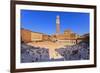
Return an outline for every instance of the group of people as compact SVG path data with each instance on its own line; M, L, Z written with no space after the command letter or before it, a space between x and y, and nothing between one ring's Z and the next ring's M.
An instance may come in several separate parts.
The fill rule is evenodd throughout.
M49 60L49 53L48 49L45 48L35 47L24 44L22 44L21 47L21 61L22 63L29 62L40 62Z
M45 48L36 47L27 45L28 44L23 43L21 46L21 61L22 63L33 62L38 62L53 61L58 61L53 59L51 60L50 61L49 54L49 49ZM80 43L72 46L66 46L63 48L59 48L54 50L59 53L63 58L58 60L67 60L65 61L70 60L88 60L89 58L89 45L87 43L83 42Z
M88 60L89 58L89 47L88 43L84 42L81 42L81 43L71 46L65 46L65 48L60 48L55 50L61 55L62 57L63 55L64 60Z

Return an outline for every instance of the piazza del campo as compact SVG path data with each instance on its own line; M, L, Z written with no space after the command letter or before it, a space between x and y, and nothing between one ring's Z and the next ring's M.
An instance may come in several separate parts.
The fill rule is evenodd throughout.
M89 33L83 34L82 36L74 32L69 29L66 29L62 34L60 31L61 27L60 29L61 22L60 24L60 17L58 14L56 17L56 25L55 23L56 27L56 31L50 35L42 33L35 31L33 33L33 31L22 28L21 29L21 40L22 46L20 47L24 48L23 49L22 49L22 56L21 61L24 62L35 62L48 61L61 60L59 61L66 60L74 60L89 59ZM26 52L29 52L29 55L27 55L28 58L25 59L26 55L25 57L25 52L24 53L23 52L23 50L24 49L25 50L25 47L27 51ZM84 55L83 53L82 48L88 49L84 51ZM84 42L86 43L79 43L81 42L85 41ZM50 30L52 30L51 28Z

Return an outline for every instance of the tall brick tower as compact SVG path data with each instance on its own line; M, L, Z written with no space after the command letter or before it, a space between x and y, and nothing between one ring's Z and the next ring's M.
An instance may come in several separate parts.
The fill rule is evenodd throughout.
M61 16L57 15L56 20L56 34L59 34L60 32L60 17Z

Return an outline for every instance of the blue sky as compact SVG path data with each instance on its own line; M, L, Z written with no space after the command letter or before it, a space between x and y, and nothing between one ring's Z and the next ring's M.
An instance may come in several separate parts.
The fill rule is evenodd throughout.
M57 12L53 11L55 12L51 11L43 11L27 10L21 10L21 28L27 29L32 31L37 32L48 34L50 35L56 33L56 16L59 15L60 17L60 32L63 33L65 29L66 30L69 29L76 33L80 35L87 33L89 33L89 27L90 21L89 23L90 18L89 17L89 13L85 13L73 12Z

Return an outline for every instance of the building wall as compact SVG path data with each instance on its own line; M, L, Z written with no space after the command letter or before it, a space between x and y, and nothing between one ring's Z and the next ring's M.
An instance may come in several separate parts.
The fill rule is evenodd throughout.
M77 39L76 34L71 32L72 31L66 31L62 34L57 34L49 36L49 35L44 34L36 32L33 32L28 30L22 29L21 31L21 35L22 41L26 42L39 41L53 41L64 42L70 44L75 44L80 42L81 40L82 39ZM77 40L77 41L76 42L76 40Z
M56 35L56 38L59 40L63 40L72 39L76 39L76 34L72 33L63 33L65 34L60 34Z
M69 30L66 30L66 32L65 30L63 34L56 34L51 37L56 39L53 39L59 42L66 43L69 45L75 45L77 43L77 39L76 34ZM78 42L79 42L79 41L78 40Z
M32 32L31 33L31 41L41 41L43 36L43 34Z
M22 29L21 30L21 37L22 41L27 42L35 41L39 41L43 40L43 34L41 33L33 32L28 30Z
M66 40L68 37L65 36L67 35L61 34L57 35L56 36L57 40Z
M45 41L50 41L51 40L49 35L43 35L42 39Z
M31 40L31 32L26 30L21 30L21 38L23 42L30 42Z

